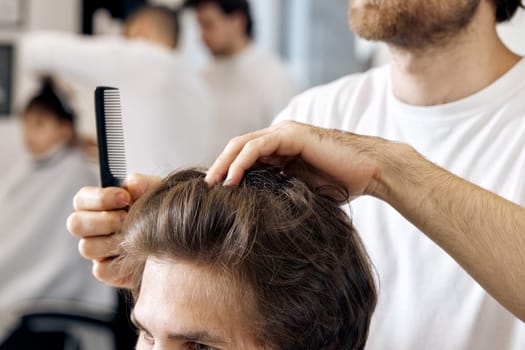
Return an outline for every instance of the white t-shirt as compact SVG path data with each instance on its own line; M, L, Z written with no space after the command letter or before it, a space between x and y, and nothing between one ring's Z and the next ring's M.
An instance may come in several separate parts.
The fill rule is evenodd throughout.
M140 40L128 40L118 37L84 37L67 33L49 32L36 32L25 36L21 43L21 57L24 67L33 72L53 73L79 80L94 87L98 85L113 86L120 89L124 127L128 172L138 172L150 174L165 174L177 168L210 164L216 155L211 125L214 117L210 95L205 84L192 69L177 53L162 46Z
M113 312L116 301L116 294L112 288L99 282L91 275L91 262L82 258L77 252L78 240L66 231L66 220L72 210L72 198L81 186L95 186L97 178L88 164L79 152L67 149L62 149L55 152L45 160L35 161L23 157L19 159L0 183L0 343L16 323L19 310L27 307L28 302L37 301L64 301L80 303L89 308L106 312Z
M454 173L521 205L525 204L525 58L493 84L469 97L452 103L429 107L417 107L402 103L393 96L388 65L363 74L349 76L328 85L310 90L296 98L277 120L291 119L323 127L341 129L368 135L378 136L410 144L430 160ZM487 294L455 261L387 204L371 197L363 197L352 203L352 216L379 275L380 283L379 301L372 323L367 349L432 350L450 349L479 350L525 349L525 324L514 317Z
M251 45L232 58L216 59L205 73L205 78L208 82L214 99L217 113L217 118L214 129L218 144L217 146L221 151L230 138L269 126L278 113L284 108L297 93L296 87L291 75L283 64L278 58Z

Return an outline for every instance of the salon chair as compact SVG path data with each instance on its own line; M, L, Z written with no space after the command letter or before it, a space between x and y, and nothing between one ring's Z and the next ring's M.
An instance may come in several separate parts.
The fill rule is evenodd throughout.
M4 344L0 344L0 350L132 350L136 341L135 332L129 320L129 309L126 294L119 292L119 301L117 310L113 312L106 312L94 311L81 306L69 303L44 303L40 302L27 305L21 312L20 320L17 327Z

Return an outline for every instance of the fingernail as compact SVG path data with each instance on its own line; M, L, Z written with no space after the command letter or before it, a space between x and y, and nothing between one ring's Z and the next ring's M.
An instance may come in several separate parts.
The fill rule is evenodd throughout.
M123 193L119 193L116 195L117 205L120 207L118 208L122 208L128 205L129 205L128 197L124 194Z
M232 186L233 184L233 180L229 177L227 177L225 181L224 179L223 186Z

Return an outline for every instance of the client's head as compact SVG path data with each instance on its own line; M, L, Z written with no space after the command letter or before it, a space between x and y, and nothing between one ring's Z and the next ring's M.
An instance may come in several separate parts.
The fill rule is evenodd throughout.
M44 157L58 147L72 145L75 138L75 117L74 113L66 100L56 87L51 78L47 77L43 79L42 86L39 92L31 98L24 109L22 116L22 125L25 145L30 154L35 157Z
M376 291L370 261L348 216L332 199L316 194L301 181L283 175L274 169L266 168L248 171L239 187L207 186L202 172L191 170L176 173L165 179L159 187L144 196L132 207L126 227L124 267L136 273L135 305L132 317L140 330L138 349L200 349L261 349L284 350L293 349L316 350L363 349L366 341L370 321L376 302Z

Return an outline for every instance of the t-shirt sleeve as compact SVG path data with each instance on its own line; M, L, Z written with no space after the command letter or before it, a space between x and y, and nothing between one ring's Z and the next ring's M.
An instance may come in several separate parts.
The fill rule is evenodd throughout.
M294 111L296 110L298 97L292 99L285 109L281 111L273 121L272 124L273 125L283 121L290 120L300 121L294 118L294 117L297 113Z

